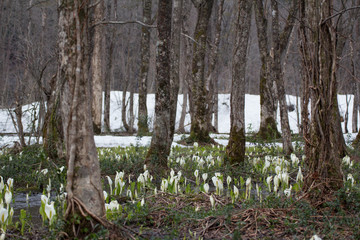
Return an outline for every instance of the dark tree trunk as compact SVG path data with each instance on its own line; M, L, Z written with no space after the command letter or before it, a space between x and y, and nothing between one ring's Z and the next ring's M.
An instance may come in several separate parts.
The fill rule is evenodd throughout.
M88 221L99 222L105 215L105 210L103 192L101 183L100 168L94 139L90 101L90 89L88 72L89 62L87 58L88 54L87 38L88 18L88 5L79 0L61 0L59 3L59 31L58 35L59 53L58 82L61 83L61 111L67 158L67 184L66 188L67 194L67 206L65 217L71 223L76 215L81 217L81 221L73 224L68 233L69 236L83 238L84 236L78 235L78 229L86 227L92 232L91 226L97 225ZM92 220L87 220L90 215Z
M277 129L276 119L277 101L276 93L273 81L270 76L271 58L269 52L269 39L267 36L267 30L268 22L265 15L265 12L262 0L255 0L255 15L259 45L261 64L262 66L260 72L260 128L257 136L263 139L269 139L280 138L281 136Z
M171 58L170 54L171 38L171 29L172 1L164 0L159 0L158 15L158 43L156 73L156 85L157 83L155 99L156 102L155 107L155 116L154 129L150 147L146 158L146 162L150 170L156 174L163 174L167 169L167 158L170 152L169 134L170 128L170 90L169 85L170 87L171 69L170 64Z
M239 163L244 161L245 157L245 86L246 60L248 43L250 30L252 2L245 0L238 0L238 15L236 35L236 42L233 61L231 100L231 111L230 115L231 123L230 136L226 151L231 163Z
M170 121L169 138L168 143L170 144L169 149L172 143L175 131L176 117L178 98L180 79L180 56L181 52L180 43L181 38L182 18L182 8L183 0L173 0L173 17L171 47L171 77L170 86L171 90L170 95Z
M147 84L149 67L150 59L150 29L146 27L142 27L141 48L141 63L139 84L138 113L138 134L141 135L147 134L149 132L148 123L147 100ZM152 0L143 0L143 22L150 25L151 24L152 4Z
M205 86L208 86L205 76L205 62L207 39L207 34L209 22L212 11L214 0L202 0L197 1L193 0L193 2L198 11L198 17L194 35L194 46L192 66L192 74L191 95L192 99L191 103L193 108L193 113L191 117L191 129L190 138L192 141L208 143L212 141L209 135L207 116L210 112L209 105L207 102L208 90Z
M338 114L337 97L337 85L335 76L336 66L336 34L333 27L333 19L326 19L332 15L333 6L331 1L326 1L320 2L316 0L301 0L301 17L302 49L305 68L306 72L305 81L313 87L310 88L311 102L311 116L310 125L304 127L310 130L305 137L306 164L309 166L309 172L305 179L304 186L304 190L310 192L310 196L315 199L337 190L343 186L343 176L341 168L341 161L338 152L337 147L341 144L337 134L340 123ZM308 122L303 122L304 126Z

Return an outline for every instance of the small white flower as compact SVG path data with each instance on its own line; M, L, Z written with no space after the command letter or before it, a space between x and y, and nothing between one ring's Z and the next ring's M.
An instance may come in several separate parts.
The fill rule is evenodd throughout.
M234 184L234 193L235 199L237 199L239 195L239 190Z
M145 202L144 198L142 198L141 202L141 206L144 206Z
M7 180L7 184L10 189L13 187L14 180L12 179L14 178L10 178Z
M210 202L213 209L215 206L215 201L212 195L210 197Z
M251 185L251 177L249 177L248 179L247 177L246 184L247 187Z
M168 187L168 181L165 179L163 179L161 185L161 191L166 192L166 191Z
M265 163L262 171L264 174L269 167L270 167L270 163L268 159L266 158L265 159Z
M276 166L275 168L275 172L277 175L280 174L281 170L281 167L280 166Z
M270 193L271 191L271 182L273 178L272 176L268 176L266 180L268 187Z
M284 192L285 196L290 197L291 195L292 186L290 184L290 187L284 190Z
M106 191L103 191L104 199L105 201L107 199L108 195Z
M303 182L303 177L300 165L299 168L297 175L296 180L298 183L299 181Z
M198 147L198 143L196 142L194 142L193 145L194 148L197 148Z
M205 194L206 192L207 194L209 190L209 186L206 182L203 187L204 187Z
M45 204L45 213L48 218L50 221L51 222L53 218L56 214L56 211L54 206L54 202L49 203L51 204Z
M48 173L48 169L44 169L40 171L42 172L41 173L44 175L46 175Z
M112 211L114 210L118 210L120 205L119 204L117 201L118 200L114 200L110 202L108 206L108 209Z
M207 178L208 178L208 174L207 173L203 173L202 176L204 182L206 182Z
M0 221L3 225L5 223L8 217L8 210L4 208L0 208Z
M312 240L322 240L320 237L315 234L316 235L314 235L309 239Z
M353 186L355 181L353 176L350 172L347 176L347 181L350 181L351 185L351 188Z
M279 187L280 180L279 179L278 175L275 176L273 182L274 180L274 192L276 193Z
M291 160L293 165L298 165L299 163L299 159L293 152L291 155Z
M12 198L12 194L8 189L5 193L5 203L8 205L10 205Z
M229 186L232 180L230 176L228 176L227 179L227 185Z
M194 173L195 177L198 178L199 176L199 170L196 169Z
M59 173L62 173L65 167L63 166L59 168Z

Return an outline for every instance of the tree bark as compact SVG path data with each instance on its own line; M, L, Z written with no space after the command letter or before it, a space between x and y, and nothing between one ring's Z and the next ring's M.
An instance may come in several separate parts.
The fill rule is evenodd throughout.
M247 51L251 22L251 17L252 1L242 0L238 0L238 14L236 36L236 43L234 52L232 77L231 100L231 111L230 115L231 123L229 142L227 146L226 151L231 163L239 163L245 161L245 94L245 85L246 61Z
M267 30L268 22L265 16L265 12L262 0L255 0L255 16L259 46L261 63L260 76L260 128L257 136L263 139L269 139L280 138L281 136L277 129L276 120L276 111L277 106L276 102L277 98L276 95L276 91L274 91L274 83L271 78L270 75L271 59L269 51L269 39L267 36Z
M61 83L61 111L66 151L67 165L68 169L67 174L67 183L66 188L67 194L67 208L65 214L65 218L71 221L75 214L83 217L80 223L73 223L73 232L68 232L69 236L83 238L77 234L78 228L91 227L87 215L91 216L92 219L98 221L105 216L105 210L103 192L101 184L100 168L94 139L90 101L90 86L88 78L88 72L89 62L87 58L88 48L87 30L88 26L88 11L89 3L84 4L81 0L61 0L58 5L59 17L58 43L59 51L58 82Z
M139 87L138 110L138 134L141 135L147 134L149 132L148 123L147 100L147 84L149 68L150 58L150 29L146 27L142 27L141 46L141 63L139 83ZM151 24L152 4L152 0L143 0L143 22L149 25Z
M271 80L276 82L280 111L281 125L283 145L283 150L286 155L290 155L293 151L293 148L291 140L291 134L288 115L288 111L285 92L284 81L281 66L281 57L282 51L286 50L286 44L283 45L283 49L280 49L281 45L279 17L279 13L278 4L276 0L271 0L272 10L272 24L273 48L272 69L271 76L272 76ZM288 33L287 43L290 36ZM296 4L297 0L293 2Z
M217 87L218 81L215 76L215 68L217 64L218 56L218 51L220 43L222 27L223 16L224 6L224 0L219 0L217 8L217 15L215 23L215 37L214 42L211 46L211 50L209 56L209 61L207 75L207 84L209 84L208 90L209 88L208 98L207 102L211 105L209 106L208 123L208 127L209 131L217 132L217 127L213 126L212 122L213 116L218 110L216 101L218 100L217 91Z
M158 15L158 41L157 45L158 47L156 59L157 62L156 67L156 85L157 83L155 99L155 118L153 135L148 153L147 152L146 162L150 169L156 174L162 175L167 169L167 158L170 152L169 136L170 126L170 90L169 88L170 84L171 72L170 62L171 58L170 54L171 36L171 31L172 1L164 0L159 0Z
M191 93L192 99L191 104L193 104L193 114L191 117L191 129L190 138L192 141L208 143L212 141L209 134L207 117L209 113L209 105L207 102L208 90L206 86L208 86L205 76L205 61L207 38L208 27L214 1L215 0L202 0L200 4L198 4L193 0L194 5L198 10L198 17L194 35L194 45L192 65L192 76Z
M341 161L337 149L339 142L337 135L339 124L338 113L337 99L337 84L335 76L336 66L336 34L334 30L332 19L324 20L332 15L333 6L331 1L326 1L320 2L316 0L301 0L301 16L302 50L306 73L305 81L307 81L310 87L311 101L311 116L310 125L305 127L309 129L308 137L305 137L305 141L306 163L309 168L309 172L304 181L304 190L310 192L310 197L317 200L325 195L337 190L343 186L343 176L341 168ZM308 123L303 122L303 125Z
M170 144L169 149L172 143L175 131L176 119L177 108L178 98L180 79L180 64L181 44L180 46L182 23L182 10L183 0L173 0L173 10L171 46L171 68L170 89L171 87L170 96L170 121L169 138L168 143Z
M95 25L92 36L93 49L91 61L91 65L92 93L92 106L93 124L94 134L101 134L101 123L102 117L103 81L104 76L103 63L103 51L104 53L103 44L103 25ZM94 23L102 21L104 17L104 1L100 1L94 8Z

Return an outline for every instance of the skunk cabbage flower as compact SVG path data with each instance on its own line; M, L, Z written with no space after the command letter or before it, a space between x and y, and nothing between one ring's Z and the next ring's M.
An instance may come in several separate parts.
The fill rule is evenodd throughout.
M239 190L234 184L234 194L236 200L239 196Z
M209 190L209 186L206 182L203 187L204 187L205 194L206 192L207 194Z
M8 210L4 208L1 208L0 211L0 221L3 225L4 224L8 217Z
M273 178L272 176L268 176L266 180L268 187L270 193L271 191L271 182Z
M215 205L215 201L212 195L210 197L210 202L213 209Z
M227 179L227 185L229 186L232 180L230 176L228 176Z
M299 182L299 181L303 182L303 177L300 165L299 167L298 174L297 173L296 181Z
M208 178L208 174L207 173L203 173L202 176L204 182L206 182L207 178Z
M319 236L315 235L313 236L312 236L310 240L322 240Z
M297 156L293 153L291 155L291 160L293 165L298 165L299 164L299 160Z
M51 204L45 204L45 211L46 215L48 218L51 223L53 218L56 215L56 211L54 206L54 202L49 203Z
M12 194L8 189L5 193L5 203L9 206L11 202L12 198Z

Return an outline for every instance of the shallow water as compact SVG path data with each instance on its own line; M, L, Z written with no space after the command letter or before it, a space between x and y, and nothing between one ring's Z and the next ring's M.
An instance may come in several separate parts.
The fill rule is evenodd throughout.
M41 193L36 193L29 195L28 202L26 200L26 193L16 193L15 196L15 203L12 205L14 209L14 213L13 222L19 221L20 211L22 209L26 210L31 216L31 221L33 225L35 225L42 224L42 220L39 211L41 204Z

